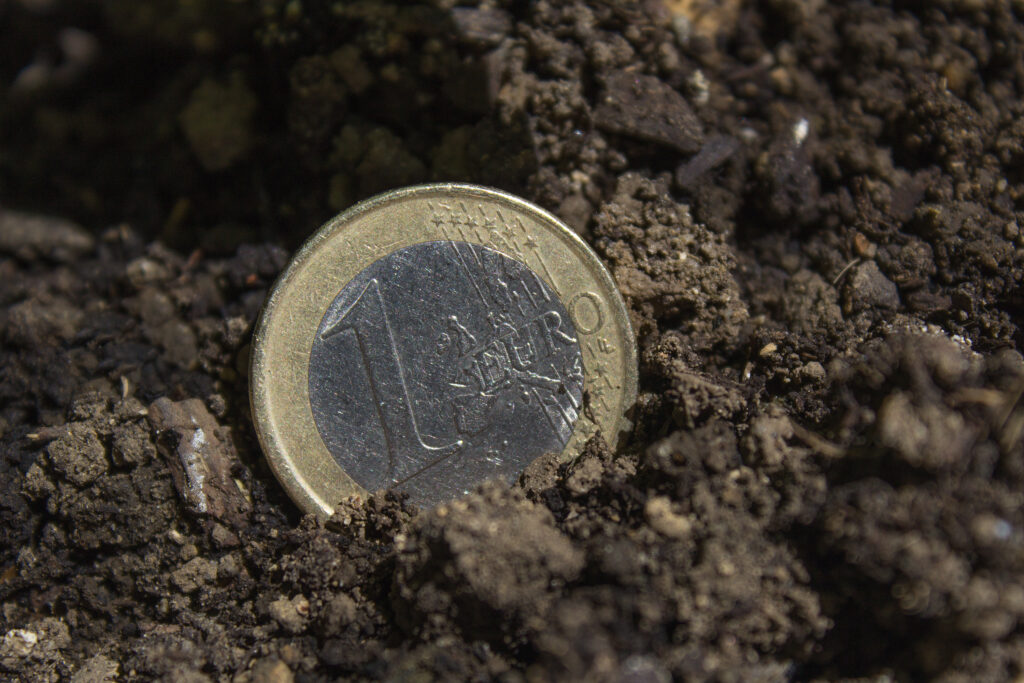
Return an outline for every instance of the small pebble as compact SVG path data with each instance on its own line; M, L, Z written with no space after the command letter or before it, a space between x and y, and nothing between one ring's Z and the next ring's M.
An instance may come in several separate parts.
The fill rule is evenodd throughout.
M31 631L24 629L14 629L7 632L4 636L0 652L5 657L21 658L29 655L36 645L39 639L38 635Z

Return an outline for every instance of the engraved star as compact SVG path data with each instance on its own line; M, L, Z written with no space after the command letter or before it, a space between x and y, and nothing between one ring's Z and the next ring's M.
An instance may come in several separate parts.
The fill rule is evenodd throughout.
M503 226L504 230L507 235L514 239L517 234L526 234L527 230L520 220L516 219L503 222Z
M538 247L538 243L532 234L528 234L527 238L525 242L526 247L533 249L535 249Z

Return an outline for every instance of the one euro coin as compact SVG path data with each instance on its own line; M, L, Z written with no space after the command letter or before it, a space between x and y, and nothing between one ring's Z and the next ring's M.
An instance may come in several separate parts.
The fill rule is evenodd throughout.
M462 495L489 478L512 482L535 458L553 452L568 460L598 431L613 445L628 433L637 384L636 344L625 306L612 277L586 243L553 215L518 197L488 188L448 183L403 188L368 199L327 222L295 255L268 295L255 329L250 366L250 398L258 439L277 478L301 509L326 519L342 499L386 489L404 492L418 505L430 506Z

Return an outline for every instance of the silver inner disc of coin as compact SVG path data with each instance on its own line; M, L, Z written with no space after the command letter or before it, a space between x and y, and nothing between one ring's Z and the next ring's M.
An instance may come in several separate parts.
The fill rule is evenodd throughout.
M319 326L310 356L309 389L312 411L319 434L337 463L360 485L370 491L391 488L407 492L415 503L428 506L461 495L483 480L497 478L512 481L531 460L545 453L562 451L571 436L582 404L584 369L576 330L563 304L547 284L525 264L487 247L460 241L432 241L401 248L371 264L348 283L330 305Z

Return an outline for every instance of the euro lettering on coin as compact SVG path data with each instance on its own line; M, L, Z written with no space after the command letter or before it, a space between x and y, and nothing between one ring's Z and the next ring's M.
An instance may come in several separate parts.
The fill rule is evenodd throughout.
M384 489L406 492L415 504L429 506L462 495L489 478L512 482L535 458L550 452L570 459L598 429L613 443L630 429L628 415L636 396L636 348L625 307L613 280L587 245L555 217L522 199L495 190L467 185L437 184L401 189L367 200L329 221L302 247L271 290L255 330L250 375L251 402L258 436L276 476L299 506L326 519L340 500Z

